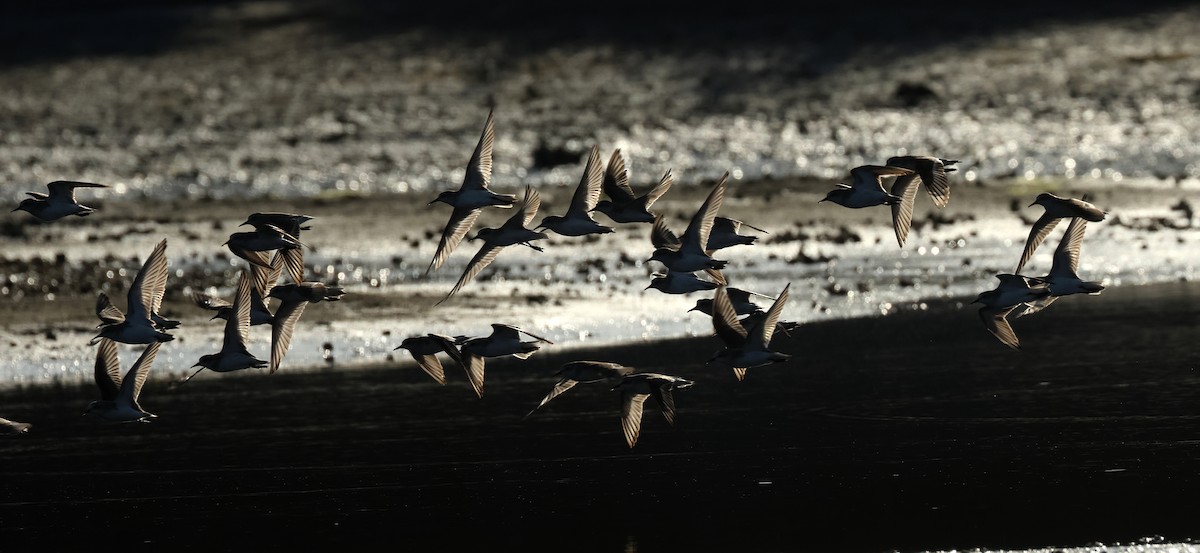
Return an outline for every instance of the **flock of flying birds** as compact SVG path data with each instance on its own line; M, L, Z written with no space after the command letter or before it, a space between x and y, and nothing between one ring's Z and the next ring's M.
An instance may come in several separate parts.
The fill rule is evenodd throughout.
M648 287L673 295L712 290L712 298L699 299L693 309L712 317L714 332L725 345L707 363L730 368L740 382L749 369L787 361L792 356L769 349L775 331L793 331L799 324L780 320L790 283L774 297L730 287L724 274L729 262L715 257L719 249L755 243L757 236L738 234L742 227L767 232L740 221L718 216L727 186L728 172L714 186L680 236L651 208L674 184L670 169L648 192L639 195L631 188L624 158L617 149L603 167L597 145L587 157L583 176L564 215L547 215L532 229L541 203L537 190L527 186L518 209L499 228L480 228L470 240L483 243L451 290L437 305L451 299L510 245L542 250L535 242L549 238L546 231L569 237L611 233L615 229L595 221L592 212L600 212L616 223L649 223L653 249L648 261L659 262L666 271L654 274ZM226 321L221 351L201 357L188 381L206 368L220 373L260 367L278 371L288 350L295 326L308 304L341 299L341 288L304 280L303 244L298 238L312 217L285 213L254 213L245 221L254 231L233 233L225 244L248 264L239 277L233 302L197 293L193 301ZM1005 345L1020 348L1008 319L1036 313L1063 295L1100 293L1104 286L1078 277L1079 251L1087 221L1102 221L1106 213L1085 201L1042 193L1032 205L1042 205L1046 211L1033 225L1014 273L997 275L1001 284L976 298L985 327ZM168 276L165 238L145 261L128 292L127 313L123 313L101 292L97 302L98 327L95 378L102 399L91 403L85 413L114 422L147 422L156 416L141 408L137 400L160 346L180 323L158 315ZM881 165L865 165L851 169L852 185L841 184L821 199L853 209L889 205L897 243L903 247L909 233L918 185L923 185L937 208L946 207L950 195L949 174L958 161L926 156L896 156ZM674 391L693 385L691 380L602 361L567 362L556 375L559 380L527 417L579 383L611 382L621 393L623 434L631 449L639 438L644 402L653 397L669 424L675 423ZM441 385L446 383L444 367L437 356L443 352L464 368L475 394L482 398L486 359L511 355L524 360L550 341L512 325L496 323L487 337L449 336L433 333L406 338L396 349L406 349L426 373ZM492 153L495 136L493 116L490 112L459 189L442 192L430 205L441 202L454 207L426 273L439 269L464 239L485 207L515 208L517 196L491 192ZM75 189L105 187L99 184L59 181L48 184L49 194L32 193L17 208L46 223L71 215L84 216L96 211L75 201ZM1071 219L1047 276L1033 277L1018 274L1061 219ZM246 347L249 329L257 325L271 326L271 360L258 360ZM122 379L116 342L147 345L142 354ZM29 425L0 419L0 428L11 434L27 432ZM753 301L757 297L773 300L765 311ZM268 298L280 300L272 311ZM290 282L279 284L285 271ZM883 182L894 177L889 190Z

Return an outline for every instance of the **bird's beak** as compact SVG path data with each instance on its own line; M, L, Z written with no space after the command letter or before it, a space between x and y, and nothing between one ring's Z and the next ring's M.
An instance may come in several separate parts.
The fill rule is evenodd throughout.
M1036 205L1037 205L1037 201L1032 202L1034 203L1028 204L1030 205L1026 207L1032 207Z
M22 210L20 209L22 208L18 207L14 209L10 212L16 212Z
M242 226L246 226L252 224L248 221L245 222L239 225L239 227Z
M652 284L645 287L644 290L648 290L652 288Z
M402 346L398 346L392 350L394 351L402 349L406 349L405 346L401 345Z
M219 313L210 318L210 321L219 318Z
M203 367L201 363L196 363L191 368Z

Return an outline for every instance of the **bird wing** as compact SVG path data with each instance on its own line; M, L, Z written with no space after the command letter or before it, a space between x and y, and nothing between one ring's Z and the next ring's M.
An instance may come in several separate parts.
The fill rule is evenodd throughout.
M662 413L666 419L669 425L673 426L675 421L675 414L676 410L672 392L668 385L662 384L652 388L652 394L659 405Z
M1052 216L1047 212L1036 221L1031 229L1018 264L1014 273L1019 273L1023 267L1030 259L1036 249L1044 240L1057 224L1060 219Z
M727 171L714 187L689 224L681 240L681 248L686 247L702 252L707 249L707 244L716 214L721 207L729 173Z
M459 190L475 189L482 190L487 188L490 184L492 169L492 156L495 137L494 130L493 109L488 116L480 139L468 164L462 185Z
M434 379L438 384L445 385L446 381L443 367L440 361L435 354L420 355L412 352L410 353L421 369Z
M233 305L233 312L226 322L224 336L225 344L240 344L242 350L246 349L250 324L251 278L247 278L247 274L244 269L240 275Z
M622 424L624 436L629 447L633 448L639 437L644 404L649 394L627 391L623 393L622 402Z
M753 340L748 340L746 345L752 345L755 347L760 347L764 350L768 349L778 321L788 297L789 282L779 295L767 312L765 317L759 321L758 325L752 332L756 338Z
M149 319L151 313L155 313L160 305L164 294L167 277L166 238L156 246L139 271L128 291L127 306L129 317L136 320Z
M151 342L127 373L121 385L120 394L136 406L142 388L147 378L162 342Z
M276 311L272 324L271 354L270 365L270 373L276 372L280 366L290 346L295 326L307 306L308 301L300 300L301 301L283 302Z
M1062 275L1073 277L1077 276L1081 246L1084 235L1087 221L1079 217L1073 217L1066 231L1060 241L1054 255L1052 268L1049 274L1053 276Z
M586 213L594 209L599 199L603 178L598 145L595 145L591 151L581 180L572 198L567 212Z
M296 284L304 283L304 277L305 269L303 248L298 247L294 248L287 248L277 251L274 258L282 258L283 263L287 270L289 275ZM272 262L272 271L274 271L276 262L273 257ZM276 281L279 279L277 275Z
M723 286L717 288L714 293L712 318L715 332L729 348L741 347L746 342L747 332L738 320L735 310L730 300L727 289Z
M122 323L126 318L119 308L112 304L110 299L105 292L101 292L98 296L96 307L96 313L103 325L118 324Z
M946 171L943 162L936 158L929 158L926 162L919 165L918 169L922 181L933 203L939 208L944 208L948 203L950 192L950 188Z
M121 381L119 357L115 340L100 337L95 365L94 376L96 383L99 388L102 400L114 400L119 394Z
M453 288L445 297L438 301L435 305L439 305L450 298L460 290L468 283L480 272L490 264L504 247L501 246L484 243L469 263Z
M1015 333L1007 319L1007 315L1017 307L1015 305L1002 308L993 308L985 307L980 309L979 314L987 329L998 339L1004 344L1014 349L1020 350L1019 341Z
M1059 296L1046 296L1032 301L1019 304L1011 315L1013 318L1017 318L1028 315L1031 315L1045 309L1055 301Z
M198 306L205 309L216 311L218 311L223 308L233 307L231 303L222 299L197 292L192 294L193 302Z
M517 327L513 327L518 331L536 340L549 344L553 345L555 343L545 338L537 335L536 335L525 330Z
M282 273L283 267L287 261L280 251L271 257L269 268L265 268L252 264L250 267L253 280L253 290L257 291L261 298L266 298L270 296L270 292L277 284ZM303 272L303 258L301 254L301 272ZM300 281L296 281L295 284L300 284Z
M449 220L445 227L433 259L427 269L426 274L441 267L449 256L457 247L477 219L480 213L481 209L465 209L455 207Z
M654 203L670 189L673 184L673 178L671 170L669 168L660 180L658 184L643 196L644 208L648 210Z
M430 333L425 335L432 340L457 363L463 365L463 358L459 349L455 347L457 343L465 342L465 337L458 337L462 339L458 339L438 334Z
M536 216L541 204L540 195L538 191L527 185L521 211L515 214L508 219L504 225L506 227L517 227L524 228L528 226Z
M917 188L917 174L912 174L898 176L892 186L890 193L901 198L899 203L891 205L894 231L899 245L903 247L911 226Z
M865 188L869 190L877 189L882 191L882 178L889 176L897 176L911 174L912 170L899 167L868 165L864 165L851 169L852 185L853 188Z
M93 183L70 181L54 181L47 184L49 192L48 199L55 201L67 201L71 203L76 203L74 192L76 188L107 188L107 185Z
M464 367L472 387L478 398L482 398L485 372L485 361L483 357L469 353L463 353L464 363Z
M667 226L665 219L661 214L655 216L650 236L652 244L656 249L662 248L678 250L681 244L679 239Z
M575 386L578 382L569 378L561 378L552 389L541 401L537 406L525 416L528 417L550 401Z
M611 156L603 176L602 189L614 203L621 204L635 200L635 194L629 184L629 179L625 161L620 149L616 149Z

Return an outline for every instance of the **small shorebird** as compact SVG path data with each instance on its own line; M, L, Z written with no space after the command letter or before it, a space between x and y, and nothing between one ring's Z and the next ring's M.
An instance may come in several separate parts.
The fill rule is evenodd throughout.
M100 391L101 399L90 404L84 414L97 416L110 422L147 422L157 416L144 410L139 404L139 396L160 347L160 342L150 343L122 379L120 372L120 363L116 343L109 339L102 339L98 347L94 373L95 381Z
M771 351L769 348L779 317L788 298L788 283L771 306L764 317L747 330L737 318L737 314L725 288L718 288L714 295L712 307L714 330L719 337L727 346L711 358L708 363L717 363L730 366L739 382L744 379L748 368L787 361L792 355Z
M24 434L28 432L32 425L28 423L17 422L3 418L0 418L0 435L7 436L14 436Z
M401 344L395 350L403 349L407 350L423 371L433 378L438 384L445 385L446 381L443 366L436 356L437 353L445 352L456 362L463 366L462 357L456 347L466 341L466 336L451 337L438 334L430 333L423 336L415 336L404 339Z
M40 221L49 222L71 215L86 216L94 213L95 209L78 203L75 196L75 188L107 188L107 185L91 183L68 181L55 181L47 184L49 195L36 192L25 192L31 197L24 200L12 212L25 211Z
M717 282L702 280L693 273L683 273L669 270L665 273L655 273L651 282L645 289L655 289L668 294L686 294L698 291L714 289L721 285Z
M948 202L950 190L946 173L957 169L946 165L954 165L958 160L947 160L926 156L901 156L890 158L886 165L908 169L916 172L897 176L890 191L892 195L901 198L900 202L891 204L894 230L899 246L904 247L911 225L918 184L923 184L935 205L942 209Z
M727 171L714 187L691 220L682 237L676 237L665 224L665 220L661 216L657 216L651 232L651 240L656 249L648 261L659 261L672 271L687 273L707 269L723 269L728 261L712 259L710 250L707 246L716 215L722 204L729 174Z
M653 396L668 423L673 426L675 418L675 406L673 398L673 390L690 387L694 382L679 377L655 373L635 373L623 377L613 389L622 391L622 424L624 436L628 447L633 448L639 438L645 399Z
M547 238L546 233L530 230L526 227L534 218L540 206L540 195L531 187L527 186L522 208L498 228L481 228L473 239L481 239L484 243L469 263L453 289L434 305L439 305L455 294L491 263L504 247L519 244L525 245L538 251L543 251L540 247L529 244L533 241Z
M1065 218L1079 217L1087 221L1096 222L1104 220L1107 213L1094 205L1083 200L1071 198L1062 198L1049 193L1040 193L1029 207L1040 204L1045 210L1043 214L1032 226L1019 262L1014 273L1019 273L1024 266L1032 256L1035 250L1061 220Z
M820 202L829 201L850 208L862 208L883 205L891 206L893 218L893 229L902 247L910 228L915 192L914 181L909 180L904 186L893 185L893 192L889 192L883 188L882 179L889 176L903 177L916 174L913 170L899 167L864 165L851 170L853 186L838 183L839 188L829 192Z
M254 231L233 233L223 245L228 245L231 252L257 266L269 270L271 266L270 251L281 250L299 249L304 246L298 239L274 225L268 224L261 224L256 226ZM291 258L291 263L295 264L295 259L299 259L298 268L288 264L289 271L295 279L296 272L300 273L301 280L303 275L303 253L286 253L285 260Z
M1076 294L1098 295L1105 287L1099 282L1082 280L1078 275L1079 257L1083 238L1087 221L1073 217L1054 254L1052 267L1048 274L1040 279L1047 284L1049 296L1027 303L1013 314L1017 317L1031 314L1047 307L1059 297Z
M760 237L737 234L743 226L758 232L767 233L767 231L738 220L725 217L717 216L714 220L707 244L707 249L713 251L737 245L750 245L755 243Z
M250 325L250 311L251 279L243 269L239 278L233 309L234 316L229 317L226 321L221 351L217 353L202 356L193 367L201 367L182 382L189 381L206 368L218 372L228 372L252 368L263 368L268 366L268 362L260 360L248 352L246 344Z
M537 336L517 327L496 323L491 325L494 331L488 337L472 338L463 342L460 351L467 374L477 397L482 398L485 368L484 358L511 355L520 359L526 359L541 347L537 343L554 344L550 340ZM521 333L536 339L533 341L521 341Z
M595 145L590 153L580 182L577 186L567 210L563 216L545 216L536 229L548 229L562 236L582 236L592 234L603 234L613 232L613 228L602 225L593 219L591 212L598 204L603 178L598 145Z
M489 111L482 135L467 166L464 180L459 189L441 192L429 205L439 202L446 203L454 208L450 218L444 229L436 253L425 273L439 269L472 227L482 208L492 206L510 209L517 199L515 195L493 193L488 187L491 181L493 144L495 139L493 113Z
M572 388L579 383L590 383L616 380L633 373L633 368L610 362L590 361L574 361L565 364L554 374L560 378L548 394L525 416L528 417L556 397Z
M273 233L272 228L276 228L299 243L299 238L301 230L311 230L311 227L303 225L314 218L304 215L286 213L269 212L267 213L252 213L241 226L250 225L255 227L256 231L268 233ZM281 256L290 276L295 284L304 282L304 253L302 247L288 247L278 249L275 255ZM276 262L272 258L272 265Z
M852 185L838 183L838 188L829 192L820 202L829 201L850 208L862 208L883 205L899 204L901 198L890 193L883 188L882 179L889 176L901 176L915 173L911 170L897 167L866 165L851 169Z
M738 288L726 287L725 292L737 315L741 316L763 311L763 309L752 301L753 296L774 300L777 298L754 292L743 290ZM713 314L713 305L714 299L705 298L697 300L695 306L689 311L698 311L710 316Z
M253 285L251 291L250 325L272 324L275 318L265 300L278 281L282 271L283 256L274 256L271 260L271 269L267 270L253 264L249 265L253 276ZM197 292L193 292L192 297L193 301L197 306L216 312L212 319L219 318L225 320L235 315L232 303L217 297Z
M894 184L892 193L896 196L896 188L906 186L899 184L903 181L913 181L919 179L924 186L934 204L939 208L943 208L948 204L950 189L947 173L958 170L954 166L959 160L951 160L928 156L906 156L894 156L887 160L886 165L912 170L914 174L899 176Z
M628 172L619 148L612 155L604 175L602 189L610 199L599 201L593 209L604 214L616 223L653 223L655 215L650 209L653 204L671 188L674 179L669 168L656 186L641 196L636 196L629 184Z
M1043 281L1015 274L997 274L1000 284L993 290L981 293L972 303L984 304L978 314L988 330L1004 344L1014 349L1020 350L1019 341L1007 318L1012 311L1025 303L1035 301L1050 295L1049 289Z
M173 328L172 323L178 327L178 321L169 321L156 315L164 294L168 275L166 254L167 240L165 239L158 243L139 271L127 293L127 314L123 314L119 309L111 304L105 294L101 294L97 304L97 314L103 322L98 335L88 345L95 345L102 337L129 344L144 344L172 340L173 336L161 331L154 321L157 316L164 328Z
M320 282L304 282L297 284L290 283L272 287L268 295L281 301L274 314L272 322L271 358L269 365L272 374L278 370L289 348L295 326L308 304L324 301L339 301L344 293L342 287L328 286Z

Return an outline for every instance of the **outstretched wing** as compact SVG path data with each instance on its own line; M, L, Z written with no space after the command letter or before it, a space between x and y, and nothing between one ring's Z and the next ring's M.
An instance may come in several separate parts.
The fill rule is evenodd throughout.
M465 236L480 214L481 209L466 209L455 207L449 220L443 231L438 247L430 266L426 269L426 274L441 267Z
M126 318L119 308L112 304L110 298L102 291L98 296L96 308L96 313L103 325L118 324L122 323Z
M686 243L680 247L688 247L700 251L706 250L708 241L716 214L721 207L729 173L727 171L714 187L689 224L681 241Z
M136 406L142 388L147 378L153 363L159 350L161 342L154 342L149 344L135 363L128 372L124 380L121 385L121 394L132 402Z
M168 241L165 239L158 243L139 271L128 291L127 299L128 303L129 317L136 320L144 319L149 320L150 314L156 312L164 295L167 276L167 260L165 252Z
M1007 319L1008 314L1017 306L1010 306L1001 309L983 308L979 311L980 316L984 323L986 328L998 339L1004 344L1014 349L1020 350L1019 341L1015 333Z
M681 244L680 240L667 226L665 219L661 214L655 216L650 236L652 244L656 249L662 248L674 250L678 250Z
M487 188L490 184L492 169L492 156L495 137L494 130L493 109L488 115L481 137L468 164L463 184L459 190L476 189L481 190Z
M736 312L730 300L727 289L723 286L717 288L714 293L712 318L715 332L728 348L735 348L742 347L747 338L747 332L738 320Z
M55 181L47 184L49 194L48 198L53 201L67 201L71 203L76 203L74 192L76 188L107 188L107 185L93 183L70 181Z
M619 204L627 203L635 199L635 194L629 184L629 179L625 161L620 149L616 149L611 156L604 174L602 188L613 202Z
M892 186L890 193L901 198L900 202L891 206L894 230L899 246L903 247L910 229L914 208L918 182L916 173L898 176Z
M648 210L656 201L670 189L673 184L672 170L668 169L657 185L643 196L644 200L644 208Z
M784 306L788 298L789 283L779 295L767 312L765 317L759 321L758 326L752 331L756 339L747 343L756 347L760 347L765 350L768 349L776 327Z
M527 418L543 406L556 397L567 391L576 385L577 381L568 378L564 378L559 380L549 393L545 396L537 406L526 415Z
M1054 254L1052 269L1050 275L1062 275L1073 277L1077 276L1081 246L1087 221L1078 217L1073 217Z
M121 382L119 358L115 341L107 338L100 338L99 340L95 365L94 376L96 383L99 388L102 400L113 400L118 396Z
M439 305L457 293L479 273L490 264L504 247L496 245L492 245L484 243L465 269L453 289L442 299L438 301L434 306Z
M603 179L602 169L600 163L599 148L596 144L591 151L581 180L572 198L568 212L586 213L594 209L599 200Z
M283 302L276 311L272 325L272 332L270 368L270 373L276 372L280 366L290 346L296 324L307 306L307 301L301 300L299 301Z
M622 423L623 431L628 447L632 448L636 443L640 434L640 430L645 400L649 397L649 394L627 391L623 394L622 401Z
M1032 256L1037 247L1041 244L1051 231L1056 226L1060 219L1052 216L1047 212L1040 217L1034 224L1031 230L1016 269L1013 273L1019 273Z

